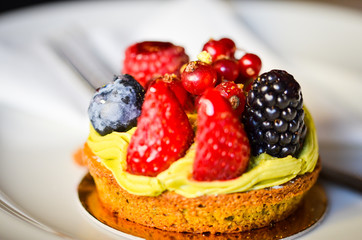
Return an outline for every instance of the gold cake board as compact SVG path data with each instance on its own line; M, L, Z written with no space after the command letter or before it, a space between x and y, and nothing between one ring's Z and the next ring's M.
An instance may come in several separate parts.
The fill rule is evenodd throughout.
M138 237L146 239L168 239L172 240L191 239L195 240L200 239L220 240L225 239L231 240L238 239L278 239L298 237L315 227L317 222L322 220L327 208L327 197L323 187L318 183L311 188L304 198L299 208L289 217L282 221L274 223L266 227L245 232L229 234L205 234L184 233L170 232L148 227L126 220L122 220L113 216L104 210L99 200L97 191L93 179L88 172L81 181L78 187L78 194L80 202L88 214L95 219L107 229L125 236L134 237Z

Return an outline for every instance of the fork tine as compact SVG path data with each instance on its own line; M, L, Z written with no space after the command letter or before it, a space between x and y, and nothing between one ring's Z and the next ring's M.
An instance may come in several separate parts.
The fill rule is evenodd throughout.
M77 31L78 33L68 34L61 41L57 39L52 39L48 41L48 45L61 60L65 63L74 71L78 74L80 78L87 82L93 89L97 89L113 79L115 73L102 59L102 58L90 44L85 35L80 32L82 31Z

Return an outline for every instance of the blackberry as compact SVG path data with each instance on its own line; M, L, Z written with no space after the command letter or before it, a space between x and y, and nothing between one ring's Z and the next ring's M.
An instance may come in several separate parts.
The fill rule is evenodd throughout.
M264 152L276 157L284 157L288 155L296 156L303 145L307 130L304 120L303 99L301 89L299 83L295 80L293 76L282 70L273 70L259 76L253 83L251 89L248 94L243 120L252 148L252 155L258 155Z
M99 134L103 136L114 131L123 132L121 131L126 131L137 125L137 119L141 113L142 104L144 99L145 91L141 85L130 75L125 74L125 75L114 76L113 82L110 83L97 90L92 99L88 109L89 118L94 128Z

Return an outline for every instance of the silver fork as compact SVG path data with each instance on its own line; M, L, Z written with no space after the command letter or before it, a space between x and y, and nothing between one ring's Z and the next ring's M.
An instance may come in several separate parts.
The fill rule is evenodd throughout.
M66 239L74 239L69 236L65 234L59 232L44 224L29 216L29 214L26 214L25 211L15 204L4 192L0 190L0 210L1 210L11 216L19 219L36 227L44 231L60 237Z
M56 38L51 39L47 42L50 49L80 77L83 80L87 83L94 89L97 89L102 86L113 78L116 72L116 71L109 66L103 58L101 54L95 50L95 48L87 38L87 34L86 34L79 28L64 33L60 38L54 39Z

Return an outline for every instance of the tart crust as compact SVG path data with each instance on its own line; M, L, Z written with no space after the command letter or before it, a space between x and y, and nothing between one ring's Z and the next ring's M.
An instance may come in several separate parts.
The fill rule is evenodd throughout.
M285 219L297 209L304 195L316 182L321 168L320 159L313 172L298 176L290 181L280 186L240 193L236 193L215 195L209 195L193 198L186 198L174 192L166 191L157 197L141 196L130 194L119 186L112 173L99 162L97 157L88 153L83 154L88 166L90 173L94 179L100 200L105 210L114 217L131 221L147 226L169 231L202 233L209 232L213 234L218 233L232 233L246 231L267 226L275 222ZM92 151L85 146L84 151Z

